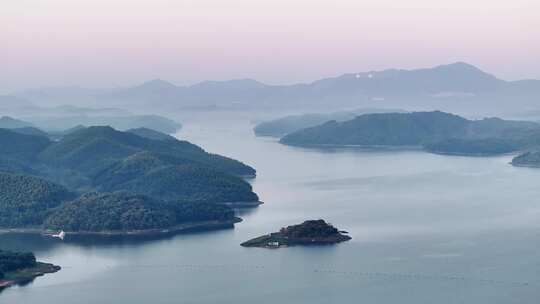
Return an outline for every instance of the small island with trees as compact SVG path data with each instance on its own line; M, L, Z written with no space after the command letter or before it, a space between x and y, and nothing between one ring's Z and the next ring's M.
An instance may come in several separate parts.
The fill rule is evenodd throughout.
M249 240L241 244L241 246L246 247L277 248L298 245L325 245L334 244L350 240L352 238L347 235L347 232L339 230L330 224L321 219L317 220L310 220L306 221L301 224L289 226L281 228L279 232L272 233Z
M13 252L0 250L0 291L10 286L31 282L36 277L49 273L53 273L59 271L61 268L55 265L36 261L34 254L29 252Z

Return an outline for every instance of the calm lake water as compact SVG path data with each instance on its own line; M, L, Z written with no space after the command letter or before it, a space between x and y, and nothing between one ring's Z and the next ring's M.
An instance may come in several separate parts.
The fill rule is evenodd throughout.
M180 235L171 238L142 242L66 243L37 236L0 235L1 248L34 251L39 259L60 265L64 268L58 273L39 278L27 286L8 289L0 294L0 303L89 303L277 303L472 303L537 304L540 299L540 170L508 166L511 156L478 158L434 155L418 151L391 151L352 149L303 149L281 145L273 139L254 137L248 117L213 124L195 119L188 121L178 136L200 145L209 151L237 158L255 167L259 176L251 183L266 205L239 213L244 219L235 229ZM274 250L240 247L240 242L276 230L283 226L321 217L351 234L353 241L329 247L296 247Z

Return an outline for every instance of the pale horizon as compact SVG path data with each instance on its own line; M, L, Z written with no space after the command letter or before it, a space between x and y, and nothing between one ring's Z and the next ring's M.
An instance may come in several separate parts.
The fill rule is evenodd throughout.
M283 1L257 1L237 0L224 2L215 0L183 1L158 0L154 1L99 0L95 1L41 0L23 0L3 5L0 17L6 25L0 32L0 39L10 42L2 47L0 60L3 68L0 93L8 93L30 88L77 86L93 88L128 86L154 79L162 79L178 85L188 85L207 80L254 79L269 84L304 83L341 74L375 70L424 68L461 61L471 64L503 80L540 79L540 19L536 18L540 7L539 1L520 0L516 1L430 1L420 0L408 1L407 6L389 1Z

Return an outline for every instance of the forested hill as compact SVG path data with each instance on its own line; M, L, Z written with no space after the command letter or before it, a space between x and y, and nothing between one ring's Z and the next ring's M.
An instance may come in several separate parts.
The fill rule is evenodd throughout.
M469 121L456 115L440 112L416 112L412 113L393 113L371 114L362 115L348 121L342 122L331 121L318 126L301 130L287 135L281 139L281 143L303 145L377 145L400 146L410 146L419 145L423 142L452 137L461 137L465 135Z
M149 139L158 140L164 140L174 141L178 140L174 137L170 135L147 128L141 127L143 128L138 128L128 129L127 132Z
M64 187L36 177L31 176L7 173L0 172L0 227L19 227L38 226L42 224L45 219L53 209L64 202L74 198L76 196Z
M284 144L305 146L346 145L371 146L416 146L432 152L443 153L473 155L488 155L506 153L538 146L540 142L540 124L532 122L503 120L498 118L488 118L480 120L469 120L459 116L438 111L432 112L394 113L370 114L362 115L348 121L342 122L331 121L315 127L303 129L285 136L279 141Z
M53 142L44 137L27 135L0 129L0 141L7 144L1 146L4 153L0 158L0 228L44 227L45 222L50 227L62 229L75 229L78 222L84 218L88 221L80 224L83 229L93 229L91 221L122 221L122 225L102 223L101 229L118 228L122 230L136 229L148 227L160 228L183 222L209 220L232 219L232 209L221 204L232 202L258 202L258 197L242 176L255 175L254 169L236 160L208 153L198 146L152 130L134 130L122 132L109 127L89 127L76 130L62 137L59 141ZM95 195L84 195L85 192L99 192ZM116 216L138 219L132 221ZM115 192L126 193L121 196Z
M4 129L0 129L0 158L7 159L12 159L24 161L34 161L36 157L52 143L47 137L23 134L20 133L13 130Z
M62 229L75 232L84 231L102 232L107 231L125 231L159 229L169 228L187 222L218 220L234 220L234 211L224 206L199 203L178 203L161 201L142 195L136 195L125 192L117 192L115 193L88 193L73 201L63 205L54 212L45 222L45 227L52 229Z
M175 159L171 161L166 157L150 152L140 152L115 163L101 171L93 177L94 184L100 191L114 191L125 190L167 200L174 200L208 202L238 202L257 201L258 197L253 193L250 185L237 176L222 173L218 170L192 162Z
M255 175L254 169L236 160L208 153L201 148L188 142L171 138L165 141L148 138L147 131L145 137L137 135L134 131L122 132L106 126L97 126L82 129L69 134L42 152L40 156L43 161L51 164L75 169L96 171L96 168L101 168L105 165L143 151L159 154L173 162L179 163L190 162L217 169L226 173L237 175Z
M15 252L0 250L0 280L4 278L5 274L6 273L23 269L33 267L37 264L34 254L27 252Z

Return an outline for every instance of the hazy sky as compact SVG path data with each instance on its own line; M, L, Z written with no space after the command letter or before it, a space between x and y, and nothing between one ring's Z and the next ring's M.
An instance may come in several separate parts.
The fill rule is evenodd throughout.
M0 6L0 93L22 88L60 85L107 86L132 84L155 78L162 78L178 84L186 84L208 79L253 78L270 83L302 82L343 73L388 68L417 68L458 61L466 61L505 79L540 78L540 0L406 0L26 0L2 0Z

